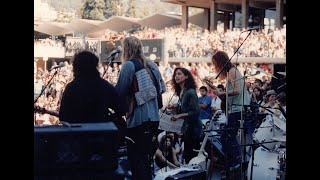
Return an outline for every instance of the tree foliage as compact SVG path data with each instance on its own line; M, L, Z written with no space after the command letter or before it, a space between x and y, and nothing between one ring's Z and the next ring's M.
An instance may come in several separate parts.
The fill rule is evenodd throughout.
M106 7L104 13L104 17L107 19L113 16L122 16L123 14L123 6L121 1L119 0L104 0L105 2Z
M104 14L105 8L105 4L104 0L86 0L80 11L81 16L79 16L83 19L100 20L105 20Z

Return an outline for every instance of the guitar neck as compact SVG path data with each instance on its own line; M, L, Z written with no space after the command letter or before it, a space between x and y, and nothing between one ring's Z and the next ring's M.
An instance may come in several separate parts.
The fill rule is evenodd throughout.
M204 151L205 146L209 135L211 128L212 130L212 126L213 120L214 120L216 115L218 112L217 110L212 117L209 124L208 129L205 129L209 132L205 132L206 134L203 141L201 145L201 147L199 151L198 156L201 156Z
M44 108L42 108L38 106L34 107L34 112L40 113L44 114L44 113L58 117L59 117L59 113L55 111L48 110Z

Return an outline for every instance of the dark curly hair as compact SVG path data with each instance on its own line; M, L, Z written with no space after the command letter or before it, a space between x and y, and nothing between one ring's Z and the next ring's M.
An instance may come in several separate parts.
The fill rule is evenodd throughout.
M197 86L193 76L189 70L185 68L181 67L176 67L174 70L174 72L172 78L172 84L173 88L178 96L181 92L181 88L179 84L175 82L175 78L177 70L181 70L181 71L185 76L189 76L188 77L185 81L185 84L184 85L186 89L192 88L195 89L197 88Z
M90 78L99 76L100 74L97 68L99 61L98 57L94 54L92 52L86 51L80 51L74 55L73 64L73 70L74 78Z

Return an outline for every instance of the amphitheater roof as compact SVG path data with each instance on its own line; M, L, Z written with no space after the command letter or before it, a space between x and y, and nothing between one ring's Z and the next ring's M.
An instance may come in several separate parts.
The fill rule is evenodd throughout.
M125 30L129 30L133 28L141 26L137 23L138 19L139 18L133 18L121 16L112 16L112 17L102 22L98 25L99 27L97 30L109 29L113 31L120 32ZM91 32L93 32L92 30Z
M49 22L45 22L47 23L39 24L34 26L34 30L36 31L50 35L56 36L71 33L74 31L66 26L69 25L65 23Z
M102 21L93 20L83 19L77 19L65 26L68 28L73 30L74 32L87 33L94 31L94 30L99 28L98 24L102 22Z
M144 26L145 26L156 29L162 29L166 27L181 25L181 17L180 15L165 13L158 13L150 16L148 16L139 20L138 23Z

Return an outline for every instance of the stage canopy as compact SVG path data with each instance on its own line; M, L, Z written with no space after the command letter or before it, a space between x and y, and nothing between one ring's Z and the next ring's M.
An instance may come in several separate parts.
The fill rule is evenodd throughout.
M133 18L121 16L114 16L102 22L98 25L101 28L98 30L108 29L112 31L120 32L123 31L128 31L141 26L137 22L138 18Z
M137 22L140 24L144 26L156 29L164 29L165 27L169 27L181 25L181 17L182 16L173 14L165 13L158 13L141 19Z
M66 23L48 22L45 23L36 25L34 28L34 30L42 33L54 36L57 36L72 33L73 31L73 30L68 28Z
M75 32L77 32L85 34L92 32L98 31L100 27L98 25L103 21L94 20L82 19L78 19L73 21L66 26L67 27Z

